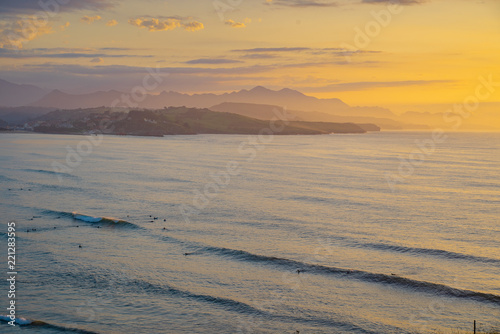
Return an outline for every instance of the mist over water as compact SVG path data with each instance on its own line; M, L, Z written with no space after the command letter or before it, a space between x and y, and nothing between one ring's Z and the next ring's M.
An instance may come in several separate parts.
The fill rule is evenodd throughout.
M500 326L500 225L499 133L451 133L404 176L400 173L401 161L432 135L427 132L383 132L360 135L278 136L256 145L247 136L229 135L174 136L161 138L118 137L108 136L77 164L65 171L54 169L52 163L67 164L68 146L76 150L85 136L22 134L0 134L0 163L1 209L4 225L0 230L0 251L6 255L7 221L17 222L18 316L44 323L13 328L1 322L0 332L57 333L71 330L86 333L293 333L422 333L453 328L470 329L474 319L485 329ZM7 281L0 279L0 291L8 291ZM387 175L397 176L399 181L389 185Z

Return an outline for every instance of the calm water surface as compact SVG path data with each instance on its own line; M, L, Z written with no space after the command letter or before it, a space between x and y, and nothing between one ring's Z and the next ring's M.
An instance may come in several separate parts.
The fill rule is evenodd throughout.
M23 134L0 134L0 180L2 223L0 239L2 259L7 257L7 221L17 222L17 316L47 323L13 328L0 321L0 333L61 333L72 329L82 333L291 333L422 333L453 328L470 329L474 318L483 329L500 326L500 209L500 133L452 133L411 172L403 169L400 161L418 147L414 141L432 138L427 132L386 132L361 135L302 136L278 136L256 147L247 136L219 135L179 136L156 138L106 136L87 156L69 157L72 168L54 170L53 163L66 164L68 150L88 149L83 136ZM2 314L6 314L8 285L1 279ZM115 217L119 223L104 219L96 223L89 217ZM400 177L392 190L386 175Z

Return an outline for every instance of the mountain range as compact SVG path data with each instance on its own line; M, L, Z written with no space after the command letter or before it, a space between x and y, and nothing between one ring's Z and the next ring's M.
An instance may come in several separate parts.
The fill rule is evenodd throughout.
M44 90L38 87L30 85L17 85L0 79L0 107L0 117L8 113L7 119L3 116L4 120L12 124L20 124L36 117L45 112L58 109L69 109L107 107L116 106L131 109L137 108L156 109L184 106L190 108L210 108L214 111L234 113L258 119L264 119L265 110L270 110L274 108L291 110L298 120L315 122L368 123L376 124L383 129L396 129L427 128L422 125L405 124L399 117L387 109L379 107L364 107L350 106L338 98L321 99L306 95L298 91L286 88L279 90L272 90L261 86L222 94L187 94L170 91L164 91L158 94L148 94L136 96L114 90L96 92L84 94L69 94L57 89L45 94ZM12 106L25 106L12 111Z
M19 85L5 80L0 79L0 107L10 107L25 106L35 102L39 100L47 94L48 92L41 88L33 85L29 85L23 84Z
M181 106L203 108L226 102L277 105L288 109L308 111L316 111L343 116L386 117L395 117L393 113L387 109L376 107L351 107L339 99L335 98L329 99L320 99L306 95L298 91L285 88L277 91L268 89L262 86L258 86L253 89L221 94L185 94L171 91L153 95L139 96L135 102L133 96L113 90L104 92L100 91L92 93L79 95L65 93L59 90L55 90L30 105L38 107L52 107L64 109L89 108L103 106L108 107L113 105L155 109L173 106Z
M262 104L248 103L239 103L225 102L208 108L214 111L235 113L241 115L255 118L263 120L272 120L275 116L275 112L277 111L281 113L285 112L292 118L299 121L322 122L330 122L347 123L352 122L358 124L363 124L367 123L371 124L375 124L384 129L391 129L412 128L412 125L408 124L404 124L389 118L381 118L365 116L342 116L334 115L323 112L309 111L287 110L279 106Z

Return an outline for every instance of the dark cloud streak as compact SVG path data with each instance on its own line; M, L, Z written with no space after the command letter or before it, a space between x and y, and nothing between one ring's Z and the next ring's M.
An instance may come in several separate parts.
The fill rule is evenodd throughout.
M47 0L0 0L0 13L23 14L32 14L41 11L50 11L51 13L75 11L78 10L101 10L113 8L115 5L115 1L107 0L82 0L60 1L55 0L51 1Z
M242 63L242 61L228 59L212 58L207 58L203 59L195 59L184 62L184 63L189 64L225 64Z
M334 84L329 85L321 87L312 87L302 88L310 91L319 92L334 92L357 91L361 91L370 89L383 88L405 87L410 86L429 85L438 84L452 83L456 81L448 80L408 80L406 81L397 81L375 82L353 82Z
M65 59L84 58L150 58L154 56L150 55L144 55L122 54L92 53L78 52L45 52L51 49L41 49L29 50L13 51L6 49L0 49L0 58L22 59L25 58L61 58Z
M333 1L306 0L273 0L273 1L264 3L265 5L274 6L299 7L297 8L316 7L336 7L338 6L337 2Z
M255 53L276 52L294 52L311 50L310 48L304 47L277 47L275 48L263 48L243 49L235 49L230 51L235 52L240 52Z
M428 0L362 0L362 3L367 4L384 4L403 5L416 5L425 3Z

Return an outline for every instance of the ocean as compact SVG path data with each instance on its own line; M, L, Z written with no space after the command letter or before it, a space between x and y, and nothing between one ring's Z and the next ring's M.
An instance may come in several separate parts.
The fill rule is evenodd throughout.
M292 333L371 333L375 334L428 333L438 330L451 334L451 329L471 330L474 319L481 331L500 327L500 153L500 133L451 132L437 138L431 132L394 131L358 135L274 136L207 135L155 137L0 134L0 171L2 226L0 232L2 266L0 333ZM15 299L7 297L10 286L7 263L8 223L15 222ZM8 324L9 301L15 300L16 327Z

